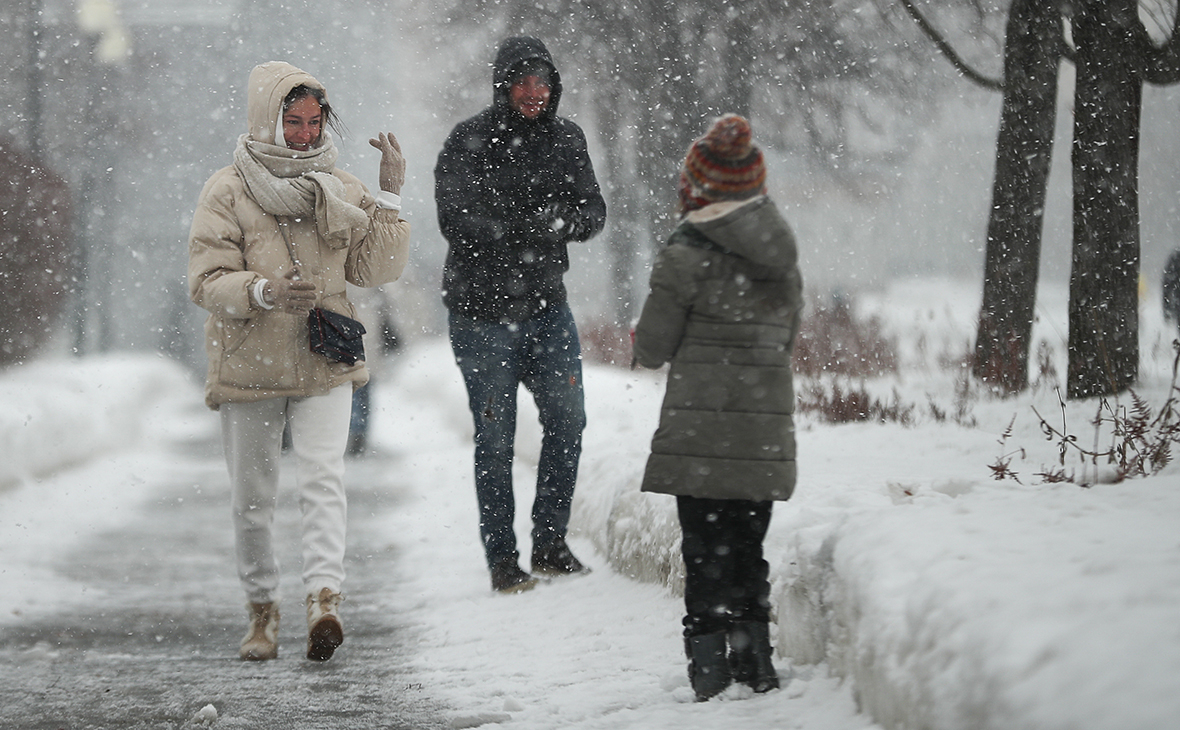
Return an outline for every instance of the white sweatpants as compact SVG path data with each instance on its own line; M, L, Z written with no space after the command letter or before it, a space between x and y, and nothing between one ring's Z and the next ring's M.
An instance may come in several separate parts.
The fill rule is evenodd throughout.
M324 586L339 593L343 579L347 507L343 481L344 461L351 409L352 385L344 385L323 396L303 398L277 398L249 403L232 403L220 405L223 445L232 487L232 502L239 578L250 602L278 601L279 567L273 548L272 532L279 479L279 462L284 423L290 421L292 447L297 463L297 482L302 518L302 577L306 593L317 595Z

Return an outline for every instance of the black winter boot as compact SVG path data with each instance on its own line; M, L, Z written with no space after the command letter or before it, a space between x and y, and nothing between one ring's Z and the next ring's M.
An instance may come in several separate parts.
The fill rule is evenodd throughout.
M730 648L729 663L734 680L749 685L756 693L763 693L780 687L779 679L772 662L773 651L770 645L768 623L744 621L733 624L728 635Z
M698 702L705 701L720 693L732 683L730 668L726 655L726 636L724 632L685 637L685 648L689 661L688 674Z
M491 581L493 590L506 594L517 593L533 589L538 583L537 579L524 571L519 567L518 558L514 555L498 562L491 570Z
M564 538L559 538L546 545L533 545L531 564L532 572L544 575L556 576L591 572L571 552Z

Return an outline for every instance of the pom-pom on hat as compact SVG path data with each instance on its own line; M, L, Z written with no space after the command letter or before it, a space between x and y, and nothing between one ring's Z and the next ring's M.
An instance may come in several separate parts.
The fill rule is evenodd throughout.
M706 134L693 142L682 165L679 184L679 191L682 211L687 212L721 200L739 200L754 197L765 191L766 170L762 153L752 142L750 124L743 116L729 113L717 119Z

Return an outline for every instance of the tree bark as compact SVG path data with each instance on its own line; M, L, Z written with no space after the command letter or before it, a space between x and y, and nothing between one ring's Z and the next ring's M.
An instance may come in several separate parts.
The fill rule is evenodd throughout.
M646 182L649 192L644 204L649 230L653 232L653 248L660 246L675 225L678 171L692 140L705 132L701 96L696 86L693 67L689 60L690 49L684 37L686 31L679 12L679 5L671 0L651 0L648 17L656 39L645 55L647 66L639 69L640 76L648 85L647 90L640 86L641 102L636 166L639 179Z
M1074 399L1118 393L1130 386L1137 376L1139 354L1137 297L1140 255L1137 171L1143 76L1148 39L1137 16L1136 0L1089 0L1078 5L1073 27L1077 72L1073 148L1073 254L1070 284L1067 396Z
M606 163L606 191L611 202L608 221L611 231L608 241L614 324L621 327L629 327L632 319L636 316L632 272L637 254L640 249L641 222L639 218L638 186L634 184L634 175L627 169L628 151L623 146L623 141L629 138L627 123L622 111L626 106L621 98L627 92L621 83L610 83L600 90L599 127Z
M1055 3L1044 0L1015 0L1010 10L1004 52L1004 96L997 144L991 213L988 222L983 299L975 348L974 375L1004 394L1018 393L1027 387L1029 354L1040 258L1043 218L1054 135L1058 69L1063 48L1060 16Z
M744 13L734 13L726 24L726 41L728 45L723 51L726 81L722 96L722 101L718 116L727 113L735 113L750 119L753 94L753 85L752 80L755 63L753 29Z

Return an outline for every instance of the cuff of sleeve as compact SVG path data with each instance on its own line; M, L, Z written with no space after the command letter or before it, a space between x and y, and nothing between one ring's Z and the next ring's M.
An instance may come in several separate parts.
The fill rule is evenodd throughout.
M402 203L400 195L381 189L375 197L376 203L379 208L396 211L400 211L402 207Z
M265 300L263 295L264 287L268 283L268 279L263 278L259 278L254 285L252 291L254 301L259 307L265 310L270 310L274 308L274 304L268 304Z

